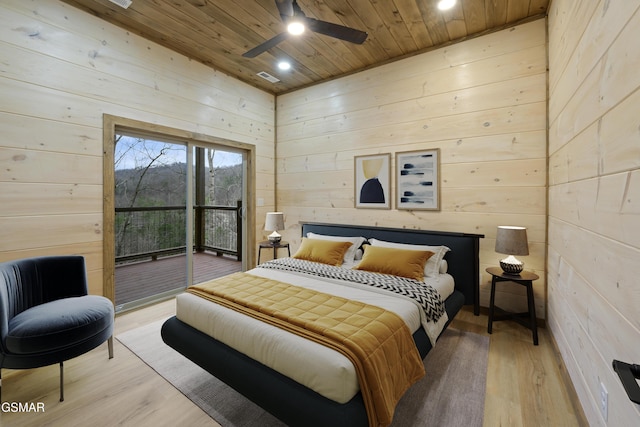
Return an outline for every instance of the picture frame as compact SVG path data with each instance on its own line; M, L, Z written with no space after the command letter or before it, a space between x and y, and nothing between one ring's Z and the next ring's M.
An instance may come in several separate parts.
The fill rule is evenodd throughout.
M396 153L396 208L400 210L429 210L440 211L440 148L426 150L401 152Z
M354 200L355 208L376 209L391 209L392 200L391 189L391 175L390 171L391 161L391 153L360 156L354 156Z

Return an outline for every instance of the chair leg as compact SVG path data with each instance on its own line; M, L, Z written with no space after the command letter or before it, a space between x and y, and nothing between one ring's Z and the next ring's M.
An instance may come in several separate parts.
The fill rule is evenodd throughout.
M109 359L112 359L113 357L113 336L110 336L108 340L108 347Z
M64 377L63 362L61 361L59 365L60 365L60 402L64 402ZM111 336L108 340L108 345L109 359L113 359L113 336ZM0 374L0 394L1 392L1 372Z
M63 402L64 400L64 381L63 366L63 362L61 361L59 365L60 365L60 402Z

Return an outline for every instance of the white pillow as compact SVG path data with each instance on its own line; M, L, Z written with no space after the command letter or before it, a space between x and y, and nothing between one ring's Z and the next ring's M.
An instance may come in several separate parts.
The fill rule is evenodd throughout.
M448 270L448 265L447 260L443 259L442 259L440 263L439 269L439 273L442 274L446 274Z
M312 239L317 239L334 241L345 242L351 242L352 246L345 252L343 260L346 263L353 263L357 251L366 239L363 237L356 237L334 236L317 234L312 232L308 232L306 237Z
M415 250L430 251L435 254L426 261L424 272L425 276L432 277L437 277L440 272L441 264L445 255L451 249L445 246L439 246L417 245L388 242L370 238L369 243L373 246L377 246L402 249Z

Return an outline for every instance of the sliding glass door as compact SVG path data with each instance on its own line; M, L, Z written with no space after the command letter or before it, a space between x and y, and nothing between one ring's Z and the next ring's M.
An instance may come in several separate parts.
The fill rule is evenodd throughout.
M191 145L192 160L192 176L190 193L192 197L188 204L193 207L192 245L193 249L192 275L188 281L195 284L240 270L244 247L244 232L245 168L245 154L238 151L232 151L224 147ZM216 257L213 261L210 256Z
M223 147L197 145L187 141L179 141L130 133L117 133L116 138L114 162L115 178L114 192L115 204L115 290L116 310L120 311L172 296L184 290L187 286L242 269L243 229L243 199L245 187L243 153L230 151Z

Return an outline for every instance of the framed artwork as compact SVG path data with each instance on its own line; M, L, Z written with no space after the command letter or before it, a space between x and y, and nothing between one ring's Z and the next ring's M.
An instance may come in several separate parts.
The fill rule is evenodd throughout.
M390 167L391 157L390 153L382 154L354 157L354 168L355 208L391 209L391 202Z
M396 205L396 209L411 210L440 210L440 196L439 173L440 149L427 150L396 153L396 192L397 196Z

